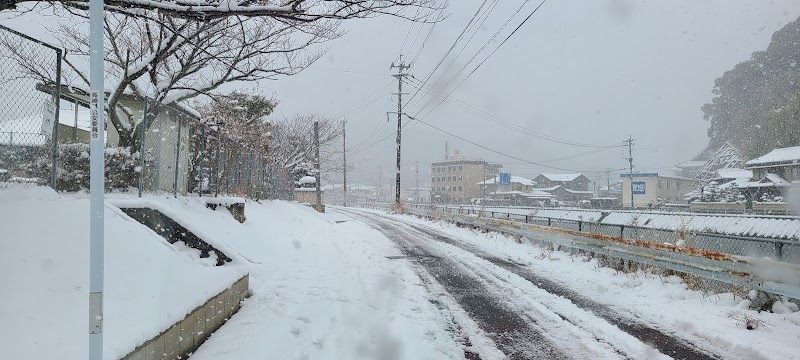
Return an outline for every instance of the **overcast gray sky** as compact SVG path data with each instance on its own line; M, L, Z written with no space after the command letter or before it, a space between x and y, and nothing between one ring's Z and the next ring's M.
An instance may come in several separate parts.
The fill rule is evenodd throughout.
M636 169L669 173L669 166L689 159L706 145L706 126L700 107L710 100L714 80L754 51L765 49L773 32L800 16L800 2L793 0L757 0L603 1L560 0L548 2L452 96L484 111L525 128L575 142L606 145L620 142L630 134L636 139L634 154ZM331 44L327 55L312 68L296 76L261 85L280 99L279 113L314 112L336 116L371 93L375 101L347 115L349 143L359 180L374 183L378 164L383 164L385 177L392 175L395 161L394 140L396 122L386 123L386 111L396 111L396 100L387 93L397 91L395 78L370 74L387 74L388 67L401 51L410 57L417 53L429 26L417 37L419 26L388 17L349 23L347 35ZM593 150L545 141L503 128L444 103L438 107L424 121L493 149L537 162L578 155ZM411 120L403 137L404 175L412 175L413 162L419 160L426 175L429 163L443 158L445 140L468 156L501 162L512 174L531 177L542 171L559 171L521 163L456 139ZM435 66L481 4L479 0L451 2L446 21L437 24L411 71L420 80ZM452 67L448 58L428 84L440 89L520 5L521 1L501 1ZM585 156L546 163L553 166L584 171L626 167L620 149L614 148ZM505 37L539 2L531 0L499 39ZM421 102L411 101L405 111L414 116L430 98L427 94ZM448 67L440 85L433 82ZM368 74L331 71L318 68L363 72ZM461 77L478 64L474 62Z
M634 154L636 169L668 173L672 165L689 159L706 145L706 125L699 107L710 100L714 80L755 51L765 49L773 32L800 16L799 0L685 0L663 1L603 0L550 0L500 49L451 96L496 117L531 130L573 142L603 145L618 144L629 135L636 139ZM423 49L421 45L431 27L385 16L375 19L347 21L345 36L327 44L329 50L321 60L301 74L259 84L243 84L244 89L256 87L280 100L277 116L313 112L330 117L339 116L347 109L349 160L356 164L352 182L376 183L377 167L382 163L387 184L395 163L394 142L395 120L387 123L386 112L396 110L396 100L388 93L396 91L396 80L389 75L389 66L402 52L408 59L420 53L410 72L420 81L434 68L483 1L452 1L446 11L447 19L435 26ZM594 171L625 168L621 147L600 151L555 143L509 130L422 93L406 104L405 112L420 117L439 104L423 121L497 151L560 168L580 170L595 180ZM408 119L403 141L404 177L412 185L414 161L421 161L423 183L427 183L429 163L443 158L445 140L468 157L499 162L514 175L533 177L540 172L560 172L539 166L528 165L475 146ZM463 41L428 82L439 94L448 92L514 29L540 1L530 0L516 18L458 80L450 80L524 1L500 1L458 57ZM42 26L54 21L34 14L1 22L30 34L43 34ZM416 90L407 83L404 90L413 94Z

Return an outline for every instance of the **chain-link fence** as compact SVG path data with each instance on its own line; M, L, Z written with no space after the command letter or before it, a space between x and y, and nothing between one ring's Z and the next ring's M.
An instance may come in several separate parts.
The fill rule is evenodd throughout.
M178 105L162 105L153 100L126 95L124 106L140 118L131 134L120 134L110 122L107 127L107 148L104 155L107 191L138 191L139 195L158 192L187 195L234 195L260 199L293 199L294 179L290 171L269 161L267 149L254 148L230 136L224 125L205 122L194 110ZM88 191L89 167L89 117L84 94L72 87L61 87L62 50L0 25L0 95L3 101L0 105L0 188L16 183L31 185L47 185L59 191ZM132 147L118 147L122 135L134 140ZM72 109L60 109L62 97L72 103Z
M710 232L694 232L687 229L660 229L638 226L597 223L599 222L570 220L523 215L498 211L482 211L478 209L436 208L436 212L455 213L465 215L477 215L499 219L505 219L543 226L572 230L633 240L642 240L657 244L667 243L683 247L713 251L728 254L760 258L767 258L790 263L800 264L800 240L776 238L735 236ZM429 210L424 206L410 205L412 209Z
M185 195L190 193L200 195L229 195L244 196L255 199L277 199L292 200L294 184L291 174L268 160L266 149L254 149L227 135L223 124L204 121L185 108L163 105L146 99L144 113L148 114L140 123L146 130L138 141L142 145L137 170L140 174L138 186L140 193L166 192Z
M70 125L59 124L61 59L62 50L1 25L0 26L0 97L2 101L0 105L0 187L6 187L14 183L32 185L37 184L55 186L57 164L57 148L58 140L70 132Z

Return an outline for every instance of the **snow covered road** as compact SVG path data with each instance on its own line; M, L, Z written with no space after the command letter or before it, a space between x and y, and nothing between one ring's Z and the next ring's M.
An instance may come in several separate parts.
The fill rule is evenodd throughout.
M685 331L671 329L663 324L654 324L647 317L641 318L634 312L629 312L624 308L595 301L579 287L538 273L512 256L505 255L472 241L468 241L429 222L408 217L382 215L375 212L350 209L336 209L370 224L398 243L404 250L422 277L424 272L430 273L448 293L496 344L498 348L511 358L552 358L560 356L572 358L648 358L704 359L727 358L780 358L791 353L774 354L771 349L758 350L727 341L728 334L694 334L690 325L685 325ZM484 299L498 316L497 321L507 321L507 313L523 318L524 324L511 323L520 328L526 328L543 339L536 341L521 335L514 341L503 341L510 336L515 337L517 333L498 332L493 320L482 315L471 302L475 297ZM465 281L458 276L468 278L472 291L480 294L465 297L460 294L462 284L448 286L448 282ZM706 314L712 324L720 324L720 314ZM789 339L796 339L798 335L796 327L789 323ZM449 276L440 276L441 268L448 268ZM666 307L655 312L672 313L673 309ZM436 261L419 261L428 257ZM737 329L729 324L734 335ZM683 320L690 324L693 319L688 318ZM519 345L527 341L527 346Z

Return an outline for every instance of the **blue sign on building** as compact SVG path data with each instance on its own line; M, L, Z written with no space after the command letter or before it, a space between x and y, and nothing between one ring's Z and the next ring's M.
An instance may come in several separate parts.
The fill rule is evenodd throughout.
M511 183L511 174L509 173L500 173L499 176L499 185L510 185Z
M642 195L646 193L646 189L645 182L633 182L632 185L632 193Z

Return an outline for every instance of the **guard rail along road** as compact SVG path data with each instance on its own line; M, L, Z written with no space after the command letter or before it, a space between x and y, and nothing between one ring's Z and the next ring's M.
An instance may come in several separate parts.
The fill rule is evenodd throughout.
M484 211L474 208L458 208L432 207L428 205L406 205L406 213L509 234L547 243L563 248L580 250L678 272L692 274L706 279L758 290L771 294L800 299L800 243L797 239L759 238L697 231L656 229L630 225L606 224L596 221L571 220L548 218L514 212Z

